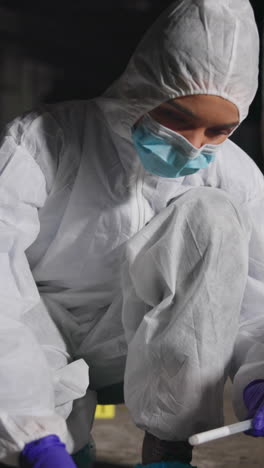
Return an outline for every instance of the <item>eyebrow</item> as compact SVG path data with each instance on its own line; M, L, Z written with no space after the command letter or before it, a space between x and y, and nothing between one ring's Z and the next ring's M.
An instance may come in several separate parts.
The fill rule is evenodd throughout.
M164 106L169 106L175 108L188 115L194 118L198 119L198 116L193 113L192 111L177 103L173 101L168 102L164 103Z
M239 125L239 121L236 121L236 122L225 124L221 124L210 128L215 129L229 129L235 127Z
M193 117L194 119L198 119L199 117L190 110L185 107L174 101L172 101L164 103L164 107L169 106L175 108L181 112L184 113L189 116ZM238 125L239 125L239 121L238 121L230 123L222 124L212 127L214 129L227 129L235 127Z

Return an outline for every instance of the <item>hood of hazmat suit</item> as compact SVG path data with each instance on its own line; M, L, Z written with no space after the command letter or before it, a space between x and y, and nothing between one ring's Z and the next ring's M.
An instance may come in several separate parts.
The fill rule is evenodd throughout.
M237 337L233 363L237 396L250 380L260 378L264 351L263 336L255 336L255 329L263 330L264 276L264 187L262 175L252 160L233 142L226 140L211 165L193 175L171 179L154 176L143 169L132 142L131 128L140 117L163 102L176 97L198 94L210 94L223 97L238 106L240 123L245 118L257 88L259 39L252 9L248 0L183 0L172 3L145 35L120 78L100 97L91 101L60 103L24 115L11 122L2 136L0 151L0 243L1 249L0 278L0 459L7 464L17 464L18 456L26 443L50 434L57 434L71 453L80 450L86 443L96 401L93 390L117 383L127 378L126 402L136 424L161 438L168 440L180 437L175 427L175 415L179 409L173 396L174 350L176 342L173 332L165 341L166 359L162 362L167 381L151 396L149 390L158 376L165 374L141 358L149 347L154 358L159 351L159 339L153 334L151 321L138 350L136 332L144 316L145 304L139 297L133 297L133 283L145 279L135 274L127 288L122 285L122 261L127 259L128 245L177 197L198 187L216 188L231 195L238 205L248 210L253 232L250 242L250 274L241 311L241 332ZM126 305L121 319L122 304L131 292L132 302ZM214 414L209 414L212 426L219 422ZM170 280L171 271L165 269L166 280ZM165 408L160 402L171 396ZM148 383L147 392L144 386L146 375Z
M190 95L209 94L223 97L238 107L240 124L246 117L251 103L255 95L258 84L259 37L251 5L248 0L221 0L217 3L213 0L179 0L171 4L158 19L142 39L123 74L107 91L104 96L107 100L104 109L114 131L123 136L130 134L131 126L143 115L167 100Z

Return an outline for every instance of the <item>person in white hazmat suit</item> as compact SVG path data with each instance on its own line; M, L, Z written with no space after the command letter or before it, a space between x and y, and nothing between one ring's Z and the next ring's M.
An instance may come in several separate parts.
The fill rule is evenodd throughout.
M249 0L179 0L170 5L143 38L122 76L100 97L91 101L69 102L48 106L15 119L3 132L0 153L1 278L0 399L0 458L2 463L13 466L51 468L76 466L69 455L81 451L88 442L96 401L96 392L124 383L125 402L136 425L145 431L142 465L173 460L176 466L190 466L192 447L187 443L189 435L223 425L223 386L229 374L233 380L234 406L239 420L254 416L255 424L250 434L263 436L264 358L264 189L263 176L249 156L228 138L246 116L257 89L259 41L253 13Z

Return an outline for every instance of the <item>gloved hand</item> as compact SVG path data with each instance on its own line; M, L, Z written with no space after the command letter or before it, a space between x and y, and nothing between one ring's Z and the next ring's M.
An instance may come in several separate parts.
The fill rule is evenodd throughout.
M244 390L243 394L244 400L246 406L249 411L248 416L249 419L253 419L252 429L246 432L246 434L256 437L264 436L264 380L255 380L250 383Z
M50 435L26 444L23 450L20 455L20 460L19 460L21 468L77 468L71 457L68 453L65 448L65 444L61 442L58 436L54 435Z

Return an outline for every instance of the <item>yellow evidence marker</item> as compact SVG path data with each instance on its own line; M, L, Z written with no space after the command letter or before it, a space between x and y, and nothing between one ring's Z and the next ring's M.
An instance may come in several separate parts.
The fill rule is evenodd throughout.
M113 419L115 416L115 405L97 405L96 408L95 415L95 419Z

